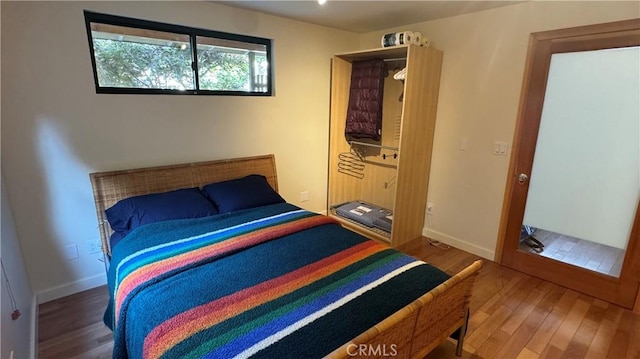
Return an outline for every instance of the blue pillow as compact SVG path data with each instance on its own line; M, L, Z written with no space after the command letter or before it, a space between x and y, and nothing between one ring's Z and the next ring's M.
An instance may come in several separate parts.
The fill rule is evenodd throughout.
M284 203L285 201L268 183L265 177L260 175L250 175L237 179L209 184L203 187L202 191L211 201L215 203L221 213L226 213L239 210L278 203Z
M106 216L112 229L116 232L120 232L123 236L127 234L132 230L142 225L161 221L177 219L196 218L214 215L219 213L215 206L203 195L198 188L188 188L168 192L151 194L127 198L120 201L105 211Z

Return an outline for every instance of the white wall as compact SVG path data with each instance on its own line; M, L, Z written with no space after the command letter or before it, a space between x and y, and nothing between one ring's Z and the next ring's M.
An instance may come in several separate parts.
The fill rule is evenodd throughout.
M640 191L640 47L630 48L557 54L552 57L528 194L523 224L622 249L626 248L629 239Z
M88 173L100 171L272 153L276 155L281 193L287 201L321 212L326 205L327 153L329 106L330 59L333 54L353 50L357 45L357 36L351 33L205 2L8 2L2 1L2 164L15 214L15 220L32 286L42 302L105 283L104 270L98 254L90 254L87 242L99 237ZM263 37L274 39L275 97L132 95L95 94L83 9L99 12ZM79 259L65 260L62 253L66 245L78 245ZM310 202L299 203L300 191L310 190Z
M33 357L35 348L36 316L36 300L30 286L18 237L16 233L12 211L8 198L4 178L1 182L1 205L0 209L1 219L1 229L0 256L5 272L1 278L0 333L0 358L10 358L10 352L14 351L14 358L26 358ZM12 293L21 316L16 320L12 320L11 315L13 311L11 304L9 292L5 284L5 274L9 280Z
M470 14L409 25L362 35L359 48L379 47L381 35L391 31L409 30L421 32L431 39L434 46L444 52L428 201L433 203L433 214L426 217L424 234L441 240L490 259L494 257L509 162L509 156L492 155L494 141L508 142L510 146L514 133L529 35L533 32L636 18L640 15L640 2L555 2L533 1ZM468 151L458 151L458 143L461 138L468 139Z

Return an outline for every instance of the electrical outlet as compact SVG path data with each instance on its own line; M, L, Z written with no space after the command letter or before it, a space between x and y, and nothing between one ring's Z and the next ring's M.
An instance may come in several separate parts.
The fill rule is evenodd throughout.
M429 214L433 214L433 210L434 204L430 202L428 202L427 205L426 210L428 215Z
M93 238L95 239L91 239L87 240L87 244L88 252L89 254L93 254L100 253L102 250L102 244L100 238Z
M300 201L303 202L309 201L309 191L304 191L300 193Z

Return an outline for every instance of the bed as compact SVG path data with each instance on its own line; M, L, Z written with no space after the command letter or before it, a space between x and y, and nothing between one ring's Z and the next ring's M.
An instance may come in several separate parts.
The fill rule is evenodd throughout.
M473 282L481 266L480 260L452 276L425 263L347 230L328 217L309 212L280 200L237 208L235 198L227 205L231 183L260 179L277 197L278 183L274 155L259 156L90 174L104 254L110 259L109 274L110 303L105 314L105 323L114 330L114 358L162 357L167 358L199 357L210 358L250 357L280 358L323 357L337 358L366 357L422 357L453 334L458 339L457 354L461 355ZM106 212L129 199L154 194L201 188L222 213L208 216L160 221L139 226L125 235L111 248L112 231ZM261 197L244 188L233 196Z

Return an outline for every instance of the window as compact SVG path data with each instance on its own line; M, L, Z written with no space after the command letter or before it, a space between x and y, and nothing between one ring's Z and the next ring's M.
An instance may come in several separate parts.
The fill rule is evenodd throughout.
M271 57L271 40L267 39L115 16L84 11L97 93L154 94L235 95L271 96L272 92Z

